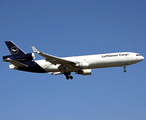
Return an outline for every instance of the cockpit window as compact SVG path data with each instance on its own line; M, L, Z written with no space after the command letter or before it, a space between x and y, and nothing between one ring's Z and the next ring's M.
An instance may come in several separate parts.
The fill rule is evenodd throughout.
M136 56L142 56L140 54L136 54Z

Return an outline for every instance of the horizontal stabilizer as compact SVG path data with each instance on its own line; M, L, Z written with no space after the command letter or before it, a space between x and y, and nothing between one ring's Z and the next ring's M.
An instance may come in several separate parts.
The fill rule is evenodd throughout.
M4 60L7 62L9 62L15 66L20 67L28 67L28 65L24 64L14 60L8 59Z

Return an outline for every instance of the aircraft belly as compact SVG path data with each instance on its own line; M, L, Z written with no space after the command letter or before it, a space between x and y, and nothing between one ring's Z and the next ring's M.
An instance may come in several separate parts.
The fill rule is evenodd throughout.
M106 66L106 65L105 61L97 61L99 62L94 62L90 63L90 68L98 68Z

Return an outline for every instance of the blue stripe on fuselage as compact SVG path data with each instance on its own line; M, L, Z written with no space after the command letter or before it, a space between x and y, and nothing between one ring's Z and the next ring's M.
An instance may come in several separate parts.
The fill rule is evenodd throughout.
M29 72L42 73L46 73L46 71L39 65L34 61L22 61L20 62L29 66L27 67L19 67L18 70L26 71Z

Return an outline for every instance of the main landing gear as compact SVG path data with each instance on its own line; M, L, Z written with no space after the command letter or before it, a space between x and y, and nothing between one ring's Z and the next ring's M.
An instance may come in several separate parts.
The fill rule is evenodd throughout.
M126 66L123 66L124 70L124 73L128 72L126 70Z
M63 72L64 76L65 74L67 81L69 79L73 79L73 76L71 76L71 72Z

